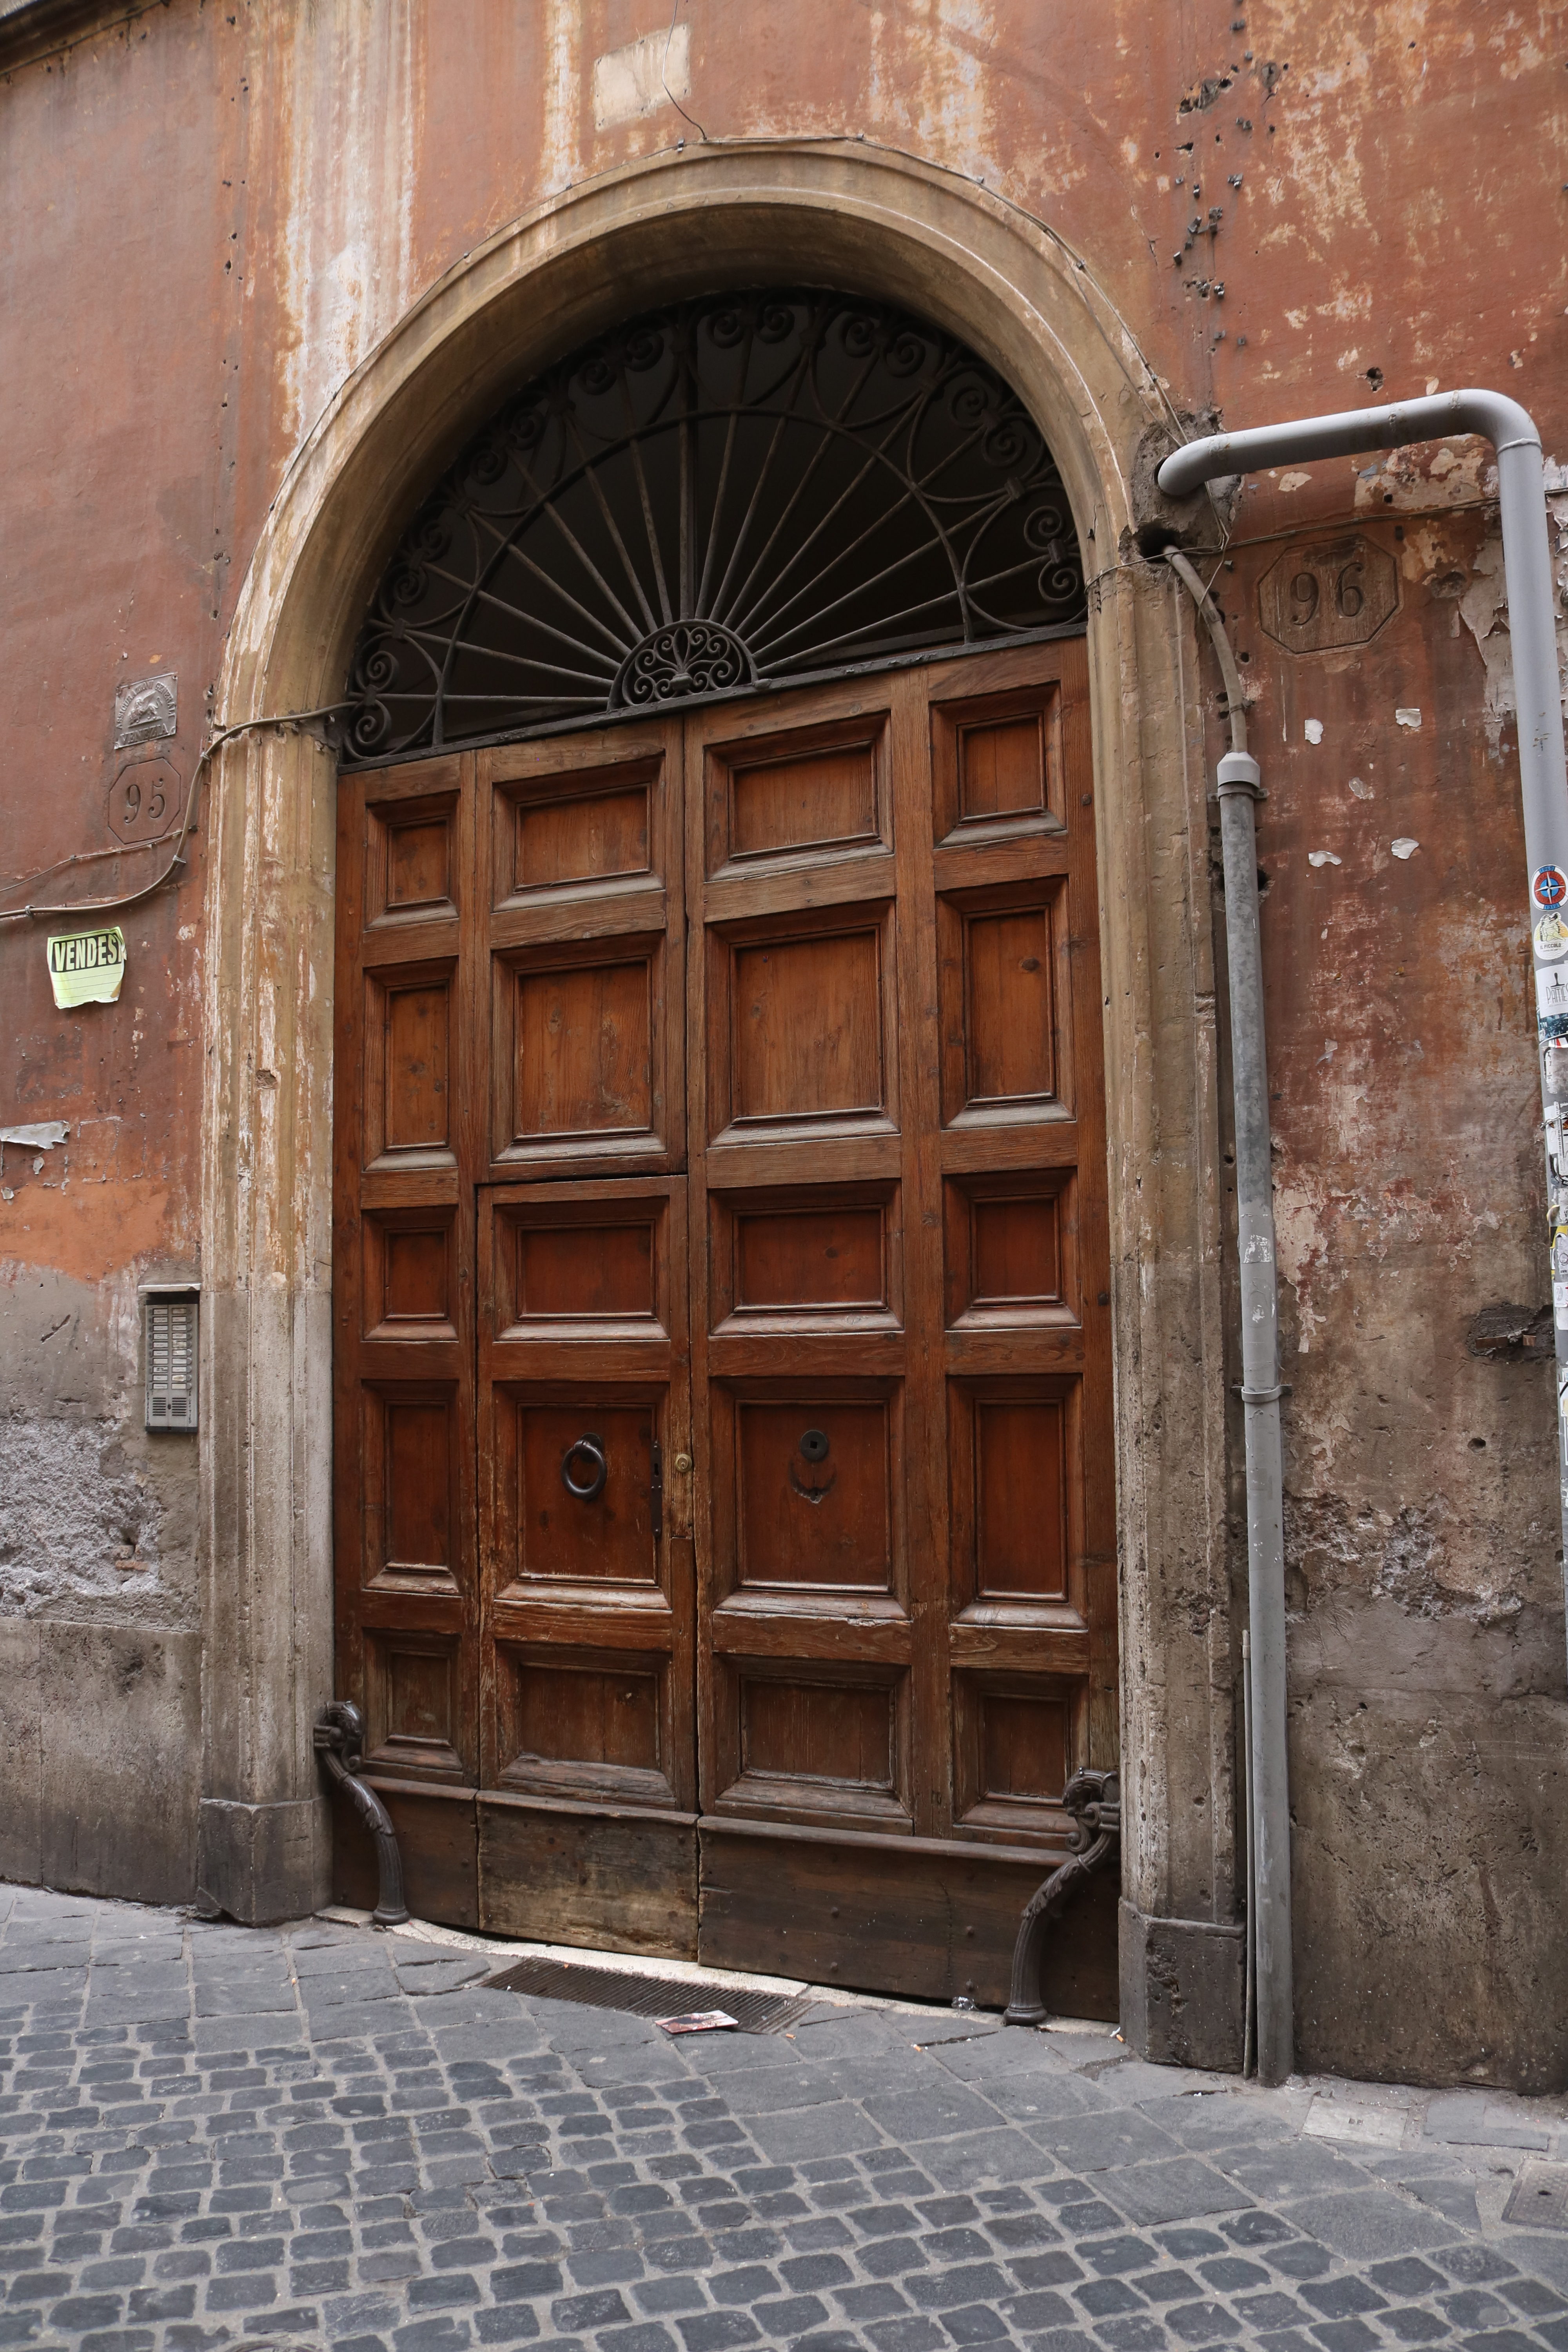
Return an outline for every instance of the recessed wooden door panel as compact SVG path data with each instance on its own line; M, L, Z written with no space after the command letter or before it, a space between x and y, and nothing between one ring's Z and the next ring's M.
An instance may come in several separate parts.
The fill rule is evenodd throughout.
M948 1177L944 1184L944 1228L947 1278L946 1314L950 1329L1014 1328L1025 1324L1075 1334L1081 1324L1081 1286L1078 1244L1078 1190L1070 1166L1052 1170Z
M815 1381L792 1397L720 1391L713 1398L715 1454L712 1502L716 1542L731 1565L733 1589L808 1591L824 1586L874 1594L891 1591L895 1570L895 1519L900 1475L897 1396L830 1393L826 1384Z
M1072 1098L1070 1042L1063 1034L1063 1009L1058 1004L1064 957L1065 884L943 895L937 907L937 934L942 970L943 1114L947 1124L1005 1118L1016 1120L1070 1113Z
M819 1328L825 1318L840 1324L847 1316L860 1328L896 1328L901 1316L901 1241L897 1185L879 1184L711 1192L710 1196L710 1306L715 1332L737 1334Z
M408 789L409 772L389 773L374 796L359 802L363 821L354 861L362 873L362 912L365 931L391 930L408 937L406 926L457 918L467 831L462 768L458 759L421 763Z
M539 893L590 888L652 874L662 867L663 815L661 761L620 759L598 770L574 767L552 773L508 775L509 761L498 761L493 765L494 893L497 906L512 907Z
M466 1434L458 1417L456 1383L369 1380L363 1384L362 1456L364 1467L363 1521L363 1575L367 1585L388 1591L399 1588L458 1593L457 1558L463 1541L460 1472Z
M611 953L599 947L514 952L496 958L493 1160L499 1164L523 1159L660 1150L656 1117L656 1074L663 1032L664 941L617 942Z
M366 1759L375 1766L395 1772L432 1770L457 1773L461 1771L460 1728L462 1696L458 1634L452 1633L408 1631L372 1628L365 1636Z
M891 793L886 713L874 709L815 725L781 725L761 736L748 730L731 741L704 738L702 756L708 874L718 874L762 860L809 862L841 858L847 852L891 849Z
M1083 646L1067 640L423 763L345 783L340 850L338 1239L340 1685L366 1706L370 1768L411 1845L410 1876L447 1915L528 1937L690 1956L917 1994L1002 1993L1021 1903L1066 1851L1062 1790L1076 1766L1116 1758L1109 1290L1092 801ZM1074 2007L1103 2006L1113 1945L1102 1905L1062 1960Z
M1050 678L965 698L936 682L931 712L931 804L934 837L940 843L974 843L1031 834L1068 834L1067 727L1073 716L1073 688L1065 679Z
M367 1048L363 1110L363 1166L382 1171L455 1165L457 969L453 961L397 963L367 970L364 980Z
M559 1797L585 1795L669 1809L678 1803L677 1785L683 1778L673 1754L678 1740L689 1738L689 1710L679 1706L672 1684L672 1661L667 1654L508 1641L497 1644L498 1780L504 1787Z
M715 1814L807 1823L830 1816L841 1828L907 1834L912 1826L909 1806L908 1672L870 1664L844 1667L825 1662L782 1665L773 1661L723 1659L719 1665L715 1687Z
M707 1047L707 1072L715 1139L778 1138L788 1133L832 1133L896 1123L898 1082L890 1050L896 1031L890 921L885 907L746 923L710 932L709 987L711 1014Z
M654 1448L660 1444L663 1423L658 1392L637 1402L596 1383L553 1384L542 1390L500 1381L494 1391L495 1562L498 1597L521 1600L527 1588L574 1582L658 1588L659 1548L653 1531Z

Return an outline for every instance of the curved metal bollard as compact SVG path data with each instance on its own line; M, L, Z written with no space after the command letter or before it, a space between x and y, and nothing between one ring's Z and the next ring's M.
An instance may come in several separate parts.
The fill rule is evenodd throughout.
M1050 1921L1060 1914L1079 1886L1098 1873L1113 1851L1119 1851L1121 1835L1120 1780L1117 1772L1082 1769L1068 1780L1062 1801L1078 1824L1069 1834L1070 1858L1052 1874L1025 1908L1015 1948L1010 2000L1003 2020L1006 2024L1038 2026L1047 2017L1041 1992L1046 1931Z
M405 1902L401 1860L395 1832L381 1798L358 1774L362 1763L365 1725L358 1708L350 1702L334 1700L328 1704L313 1730L313 1744L331 1782L344 1790L376 1843L378 1869L378 1902L372 1915L374 1923L386 1927L405 1922L411 1916Z

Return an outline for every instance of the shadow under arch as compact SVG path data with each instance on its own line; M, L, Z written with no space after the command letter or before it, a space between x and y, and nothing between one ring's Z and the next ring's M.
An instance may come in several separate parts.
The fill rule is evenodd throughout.
M341 695L360 615L408 516L459 446L516 386L623 317L690 294L793 278L900 305L959 336L1016 388L1059 466L1091 582L1089 638L1097 785L1116 1343L1123 1678L1124 1888L1140 1915L1226 1927L1232 1915L1230 1725L1216 1660L1230 1639L1223 1548L1223 1351L1219 1340L1213 1001L1200 762L1187 761L1183 616L1167 592L1119 565L1137 441L1165 409L1132 337L1081 263L1028 215L952 173L857 142L713 144L631 165L551 200L469 254L429 290L332 398L289 467L250 559L229 638L217 705L225 722L320 707ZM246 1921L298 1916L328 1896L331 1825L317 1784L310 1726L331 1690L331 1164L333 761L312 740L268 729L229 744L216 763L208 824L202 1202L207 1337L200 1425L205 1674L200 1885L223 1909ZM1209 1635L1179 1639L1150 1578L1153 1559L1192 1626L1191 1592L1213 1588ZM1173 1792L1192 1783L1214 1792L1196 1837ZM1155 1398L1175 1345L1184 1371L1179 1393ZM1156 876L1152 841L1195 844Z

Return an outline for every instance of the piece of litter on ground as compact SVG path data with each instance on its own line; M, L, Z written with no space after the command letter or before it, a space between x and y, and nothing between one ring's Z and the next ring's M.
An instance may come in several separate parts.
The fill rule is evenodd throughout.
M656 2023L668 2034L676 2035L736 2028L737 2021L724 2011L715 2010L688 2012L676 2016L655 2020Z
M1304 732L1306 740L1310 744L1315 745L1321 744L1323 737L1323 722L1314 718L1309 718L1304 723Z
M1352 776L1348 781L1348 788L1354 796L1363 800L1370 800L1373 796L1372 787L1358 776Z
M1396 708L1394 714L1396 725L1415 730L1420 730L1422 722L1422 715L1419 708Z
M1320 849L1309 853L1309 864L1314 867L1321 867L1326 865L1340 866L1342 862L1337 855L1329 851Z
M1403 836L1394 839L1391 845L1392 852L1394 856L1402 860L1408 859L1420 845L1417 840L1412 837Z

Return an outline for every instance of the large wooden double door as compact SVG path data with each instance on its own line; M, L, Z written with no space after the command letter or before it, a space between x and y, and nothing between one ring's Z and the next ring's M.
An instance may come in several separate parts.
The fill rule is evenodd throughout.
M1098 919L1084 649L1076 638L346 776L340 788L335 1251L337 1689L364 1709L369 1765L399 1828L415 1911L514 1936L647 1951L922 1995L1002 2000L1019 1909L1066 1845L1061 1789L1076 1766L1116 1761L1114 1517ZM1102 1901L1067 1940L1058 1998L1091 2011L1113 1996L1111 1907ZM351 1824L339 1836L341 1889L362 1891L368 1855Z

